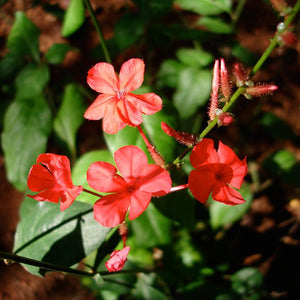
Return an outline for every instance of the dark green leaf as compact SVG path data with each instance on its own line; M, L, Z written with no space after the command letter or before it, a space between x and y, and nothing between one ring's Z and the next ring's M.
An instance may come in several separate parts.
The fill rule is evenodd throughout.
M153 20L153 18L157 18L161 17L170 11L172 7L172 4L173 0L163 0L165 1L157 0L133 0L134 3L139 7L140 13L143 17L149 19L149 20Z
M197 66L202 67L207 66L211 63L212 63L214 59L213 55L201 49L197 48L198 49L184 48L180 48L176 53L177 58L184 64L188 66L199 67Z
M6 112L4 122L4 128L2 136L2 145L4 152L7 174L9 181L15 185L19 190L24 190L27 185L27 178L29 169L35 162L38 155L45 151L48 136L51 131L51 115L50 110L46 103L44 98L40 96L40 97L28 99L21 99L11 104Z
M196 0L175 0L174 2L184 9L187 10L197 13L201 15L212 15L219 14L225 12L230 13L231 11L232 1L230 0L200 0L202 1Z
M85 108L83 98L79 88L76 84L70 84L65 88L62 102L60 108L54 121L54 129L56 133L60 138L60 139L66 143L73 157L76 155L76 134L78 129L83 122L83 116Z
M62 35L65 37L69 36L79 29L82 25L84 23L85 17L85 10L83 0L71 0L66 12L63 20L62 31Z
M199 107L204 106L207 102L210 94L211 88L211 72L207 70L203 70L196 68L192 67L188 67L179 74L179 83L178 88L174 96L174 104L177 109L179 114L181 118L185 119L190 117L196 112Z
M170 233L171 225L171 221L160 213L154 206L151 202L145 212L136 219L131 222L132 230L136 238L137 245L145 248L152 247L159 245L164 245L169 243L171 238Z
M12 78L23 65L23 58L18 54L14 52L9 52L1 59L0 64L0 83L5 82L10 82Z
M225 22L220 18L212 17L202 17L197 21L196 25L203 26L208 30L215 33L224 34L229 34L233 33L233 27L229 24Z
M15 15L15 22L12 28L8 37L7 46L9 50L21 56L30 55L37 63L40 60L39 55L39 43L38 39L39 35L39 29L26 17L25 12L17 11Z
M225 225L231 224L239 220L247 211L250 207L253 199L253 195L251 191L250 186L244 183L239 191L243 197L246 202L245 203L233 206L226 205L222 203L215 201L211 201L209 208L210 218L210 222L213 229L216 229Z
M72 172L72 176L73 184L78 185L83 185L83 187L93 191L93 189L88 185L86 176L87 172L88 169L91 164L98 161L103 161L108 162L113 164L114 162L113 158L111 154L108 150L95 150L97 151L92 151L85 154L80 157L76 162L73 168ZM77 198L77 200L93 204L98 198L93 195L86 193L81 193Z
M17 100L21 99L32 98L38 97L42 92L45 87L48 83L50 75L48 66L46 64L40 65L32 64L28 64L22 69L16 78L16 87L17 91L16 98Z
M69 267L77 263L84 258L101 245L110 229L102 226L94 220L93 215L92 206L88 204L76 201L65 211L61 213L59 204L47 202L39 202L30 198L26 198L23 203L21 219L16 231L14 250L16 254L37 260L63 266ZM29 266L26 268L32 273L37 275L44 272L35 267ZM27 206L26 210L23 206Z
M63 62L66 55L68 51L75 50L75 48L68 44L61 44L57 43L59 44L53 44L46 54L45 57L48 62L52 64L59 64Z

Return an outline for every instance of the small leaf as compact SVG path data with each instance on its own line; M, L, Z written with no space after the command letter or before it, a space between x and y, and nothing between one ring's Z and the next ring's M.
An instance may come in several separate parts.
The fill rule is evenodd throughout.
M214 59L213 55L201 49L200 49L180 48L176 53L177 58L184 64L188 66L200 67L207 66L211 63L212 63Z
M76 134L78 129L83 122L83 114L85 109L84 104L83 98L81 92L79 88L76 84L69 84L64 91L63 100L54 122L54 129L56 133L67 145L73 157L76 155Z
M36 98L26 99L21 99L12 103L6 112L4 120L4 129L2 135L2 145L4 153L8 179L18 189L22 191L27 187L27 178L30 167L34 164L38 155L45 151L48 137L51 131L51 113L49 108L46 103L45 99L41 96Z
M23 202L22 206L28 206L27 209L22 208L21 220L17 228L15 239L14 252L19 255L49 263L69 267L79 262L102 244L110 229L102 226L94 220L93 215L92 206L88 204L76 201L66 210L61 213L60 206L54 203L46 202L39 202L30 198L26 198ZM44 272L37 267L27 266L27 269L32 273L38 275Z
M214 15L219 14L225 12L230 13L231 11L232 1L230 0L200 0L202 1L196 0L175 0L174 2L182 8L199 14L202 15Z
M16 90L17 88L16 98L17 100L21 99L38 97L42 92L46 85L48 84L50 76L48 66L45 64L40 65L34 64L28 64L20 71L16 78Z
M68 44L62 44L56 43L58 44L53 44L46 54L45 57L48 62L52 64L59 64L63 62L66 55L68 51L75 50L75 48Z
M203 70L196 68L192 67L188 67L179 74L179 83L178 88L174 96L174 104L177 109L179 114L181 118L185 119L190 117L196 112L199 107L204 106L207 102L210 94L211 88L211 72L207 70Z
M141 14L143 18L148 18L146 19L152 20L163 16L171 10L173 0L163 0L165 1L157 0L133 0L133 2L137 5L139 9L139 13Z
M18 11L15 14L15 22L9 34L7 44L7 48L11 51L21 56L29 55L33 58L35 62L39 62L40 58L39 57L39 43L38 39L39 35L39 29L25 16L24 12Z
M85 18L85 10L83 0L71 0L66 12L65 13L63 21L62 30L62 36L67 37L74 33L76 31L81 27L84 22Z
M153 247L159 245L164 245L169 243L171 238L170 233L171 225L171 221L160 213L154 206L151 202L145 212L136 219L131 222L132 230L136 238L137 245L142 247L147 248Z
M216 201L212 201L209 207L210 218L210 222L213 229L216 229L225 225L231 224L239 220L247 211L250 207L251 203L253 199L253 195L250 189L250 186L244 183L239 191L245 200L245 203L233 206L229 206L222 203Z
M233 27L229 24L225 22L220 18L212 17L201 17L197 22L195 25L198 25L203 26L208 30L215 33L224 34L229 34L233 33Z
M0 83L5 82L11 82L11 81L14 76L19 70L23 65L23 58L18 54L14 52L9 52L1 59L0 64Z
M92 163L99 161L104 161L109 163L114 164L114 160L111 154L108 150L95 150L97 151L92 151L84 154L78 159L73 167L72 172L72 179L74 185L83 185L83 187L92 191L94 190L88 185L87 180L86 174L88 169ZM93 195L86 193L81 193L76 199L83 202L94 204L98 198Z

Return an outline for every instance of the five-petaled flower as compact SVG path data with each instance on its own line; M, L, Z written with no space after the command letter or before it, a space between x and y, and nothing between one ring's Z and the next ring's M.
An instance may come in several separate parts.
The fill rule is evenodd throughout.
M70 165L69 159L66 156L49 153L45 153L38 156L36 164L31 167L27 182L29 189L34 192L40 192L35 195L27 195L30 197L39 201L48 201L58 203L61 199L61 209L62 211L71 205L77 196L82 192L83 188L82 186L76 186L72 184Z
M87 81L89 86L100 94L93 103L89 106L84 115L85 119L95 120L99 120L103 118L103 131L109 134L114 134L127 125L134 126L139 126L142 122L142 114L151 115L161 110L162 106L162 101L160 97L154 93L149 93L138 95L130 93L141 86L144 79L144 71L145 67L144 62L140 59L129 59L121 67L118 77L112 65L104 62L98 63L88 71Z
M190 161L192 165L196 170L192 170L189 176L188 185L195 198L202 203L206 202L211 192L214 200L230 205L237 205L245 202L245 201L239 192L237 192L234 188L240 189L243 179L247 172L246 158L241 162L232 150L232 149L225 145L220 140L217 152L214 147L214 141L210 139L204 139L194 147L190 157Z
M114 272L122 270L127 260L128 252L129 254L130 247L127 246L120 250L116 250L111 253L110 258L105 264L105 265L109 272Z
M114 154L116 167L109 163L105 162L95 162L89 168L87 174L87 180L90 186L99 192L112 193L101 197L94 205L94 218L102 225L108 227L115 227L123 222L129 208L129 219L133 220L143 213L149 204L152 196L161 196L167 194L170 190L172 182L169 173L164 169L159 166L147 163L147 157L144 152L135 146L126 146L117 150ZM121 175L117 174L118 169Z

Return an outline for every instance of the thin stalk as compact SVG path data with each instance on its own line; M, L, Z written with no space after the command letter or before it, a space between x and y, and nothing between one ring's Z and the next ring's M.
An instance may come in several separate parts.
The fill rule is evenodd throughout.
M104 196L100 194L89 190L84 188L83 187L83 191L87 193L91 194L98 197L101 197Z
M247 0L239 0L239 1L233 14L232 15L232 25L236 25L236 24L238 21L245 5Z
M89 0L85 0L86 6L88 10L93 22L98 35L100 39L100 43L103 51L106 62L111 64L111 59L109 53L107 49L106 44L101 31L100 27L98 23L94 12Z
M29 265L34 266L50 271L57 271L64 272L70 274L81 276L91 277L95 276L95 273L91 273L83 271L57 265L51 263L43 262L36 260L17 255L11 253L5 252L0 251L0 258L10 261L21 263Z

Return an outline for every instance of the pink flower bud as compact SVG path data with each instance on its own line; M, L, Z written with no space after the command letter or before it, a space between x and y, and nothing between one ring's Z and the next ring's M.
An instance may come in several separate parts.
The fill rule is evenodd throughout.
M295 45L297 42L297 38L296 36L293 32L289 31L284 31L284 32L280 34L278 38L279 38L279 39L284 45L291 46Z
M218 122L218 126L226 126L226 127L230 125L231 125L231 124L234 120L234 115L232 113L226 112L221 111L218 115L218 119L217 124Z
M215 111L218 107L218 99L219 81L219 60L215 60L214 68L213 72L212 85L212 90L208 115L211 121L212 120L216 117L216 115Z
M152 158L156 165L160 166L160 167L165 169L166 167L165 161L163 157L153 145L148 145L147 148Z
M128 247L125 247L121 250L116 250L111 253L110 258L105 264L105 265L109 272L114 272L122 270L127 260L128 252L129 254L130 247L126 246Z
M178 142L183 144L187 146L192 146L196 144L197 142L196 137L192 134L183 132L179 132L170 127L169 125L164 122L161 122L161 127L164 132L168 135L176 139Z
M275 85L271 85L264 84L260 85L257 85L248 87L245 91L246 95L248 95L252 97L257 97L272 93L274 91L278 89L279 88Z
M238 62L234 64L233 69L233 73L236 78L236 82L237 86L243 86L245 83L249 78L249 77L244 68L239 62Z
M225 101L228 100L231 94L231 87L228 76L228 72L226 67L225 62L223 58L221 58L221 64L220 68L221 76L220 75L221 83L221 90L223 95L225 99L224 99Z

